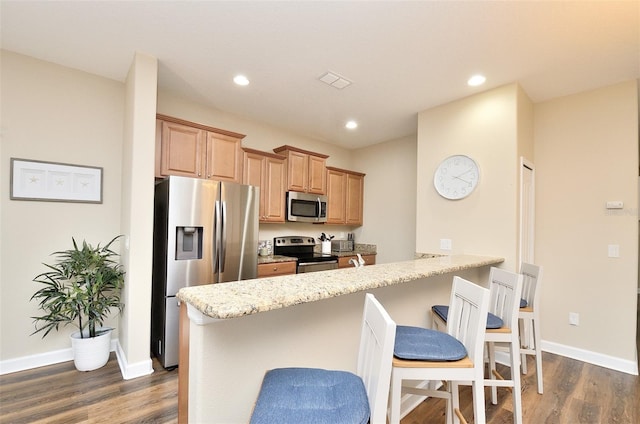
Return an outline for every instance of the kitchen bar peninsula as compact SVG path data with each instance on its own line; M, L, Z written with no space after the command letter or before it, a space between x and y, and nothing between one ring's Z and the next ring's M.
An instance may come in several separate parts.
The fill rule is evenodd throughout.
M177 293L181 303L179 383L179 421L199 423L247 423L264 374L269 369L280 367L314 367L355 371L359 341L364 294L370 292L374 294L398 324L430 326L430 306L448 302L453 275L458 275L486 286L489 266L502 263L505 258L473 255L452 255L355 268L350 268L184 288Z

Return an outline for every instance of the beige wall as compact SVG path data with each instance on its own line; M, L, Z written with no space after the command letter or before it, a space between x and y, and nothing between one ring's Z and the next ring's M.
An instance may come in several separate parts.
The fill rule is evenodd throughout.
M8 52L2 51L1 93L2 107L2 149L0 159L0 203L2 211L1 229L0 314L0 360L4 360L70 348L68 336L74 328L68 327L43 339L40 335L28 336L34 329L30 316L39 315L37 304L29 301L30 296L41 286L31 281L36 275L47 270L41 263L52 261L51 252L72 248L72 237L92 243L105 243L120 232L122 135L123 125L124 85L117 82ZM11 157L103 167L103 204L23 201L9 200L9 167ZM119 321L115 318L106 324L116 327L115 338Z
M378 245L376 263L385 263L413 259L415 252L416 214L416 135L371 146L354 151L354 167L362 172L366 173L364 196L364 225L355 231L356 243L361 241Z
M545 341L587 350L635 362L635 331L638 243L638 96L635 80L613 86L561 98L535 105L536 221L536 261L544 266L544 285L542 305L542 336ZM608 212L604 206L607 200L622 200L625 208ZM619 244L620 258L609 258L607 252L608 244ZM580 325L571 327L568 323L568 312L580 313Z
M119 358L123 377L129 378L153 372L149 351L152 274L153 229L154 167L155 148L157 73L158 64L156 59L145 54L137 53L134 58L126 80L126 102L124 124L122 168L123 168L122 189L121 231L126 237L122 257L127 273L125 277L125 285L122 298L126 305L120 322L121 330L119 339L120 345Z
M437 107L420 113L418 118L416 234L416 252L462 253L481 254L505 257L504 268L517 270L518 181L519 177L518 138L520 130L517 126L519 97L523 94L517 84L511 84ZM454 154L463 154L472 157L478 164L480 171L479 183L474 192L466 198L454 201L445 199L438 195L433 185L434 170L442 160ZM440 239L452 239L452 252L440 251Z

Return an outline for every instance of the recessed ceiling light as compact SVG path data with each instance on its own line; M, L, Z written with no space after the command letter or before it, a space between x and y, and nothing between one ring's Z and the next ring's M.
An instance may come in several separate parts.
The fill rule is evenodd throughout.
M475 75L470 78L469 79L467 83L470 86L478 86L483 84L486 80L486 78L482 75L476 74L478 75Z
M357 122L352 120L346 122L345 127L352 130L357 128L358 126Z
M234 83L241 86L245 86L249 84L249 81L247 77L243 75L238 75L233 78Z

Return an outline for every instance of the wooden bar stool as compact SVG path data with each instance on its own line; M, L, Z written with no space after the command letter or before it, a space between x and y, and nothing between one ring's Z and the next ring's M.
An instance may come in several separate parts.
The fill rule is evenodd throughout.
M464 420L459 409L458 381L471 382L473 394L474 418L476 424L485 424L485 416L483 373L484 368L483 355L484 326L480 323L486 322L489 298L489 291L471 282L456 276L453 280L453 286L451 294L449 316L446 333L420 327L398 326L396 330L396 338L391 379L390 413L389 420L391 424L398 424L401 416L410 411L401 411L402 394L438 397L447 399L446 417L448 423ZM450 381L446 391L430 390L402 384L406 380Z
M491 400L493 404L497 404L497 387L508 387L512 388L514 422L518 424L522 423L521 383L519 370L520 364L520 344L518 326L519 309L522 290L522 276L499 268L491 267L489 282L490 299L489 304L489 312L494 318L487 321L487 327L484 331L484 340L487 346L487 353L489 365L489 371L488 379L484 379L484 386L491 386ZM506 379L497 372L495 357L495 343L506 345L509 349L509 365L511 369L511 379ZM432 310L433 325L437 328L447 324L449 320L436 310L442 310L441 305L434 305ZM502 322L502 326L496 327L498 322Z
M265 375L251 418L250 424L298 424L305 423L328 424L342 423L347 424L386 424L386 418L392 359L396 325L382 306L372 294L366 294L357 367L357 375L350 372L310 368L281 368L268 371Z
M540 298L542 275L542 269L540 266L523 262L520 269L523 279L522 299L524 304L519 310L521 342L521 354L522 358L521 363L522 373L527 375L527 355L535 356L536 364L536 368L537 390L539 394L543 394L543 384L540 324Z

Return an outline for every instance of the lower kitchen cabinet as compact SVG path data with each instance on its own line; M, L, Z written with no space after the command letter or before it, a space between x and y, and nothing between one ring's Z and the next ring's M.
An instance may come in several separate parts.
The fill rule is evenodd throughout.
M288 262L278 262L270 263L258 264L258 278L271 277L283 275L296 274L296 261L290 261Z
M348 262L352 259L358 260L357 255L351 256L343 256L338 258L338 267L343 268L354 267L354 265ZM372 254L368 255L361 255L365 262L365 266L368 265L374 265L376 262L376 255Z

